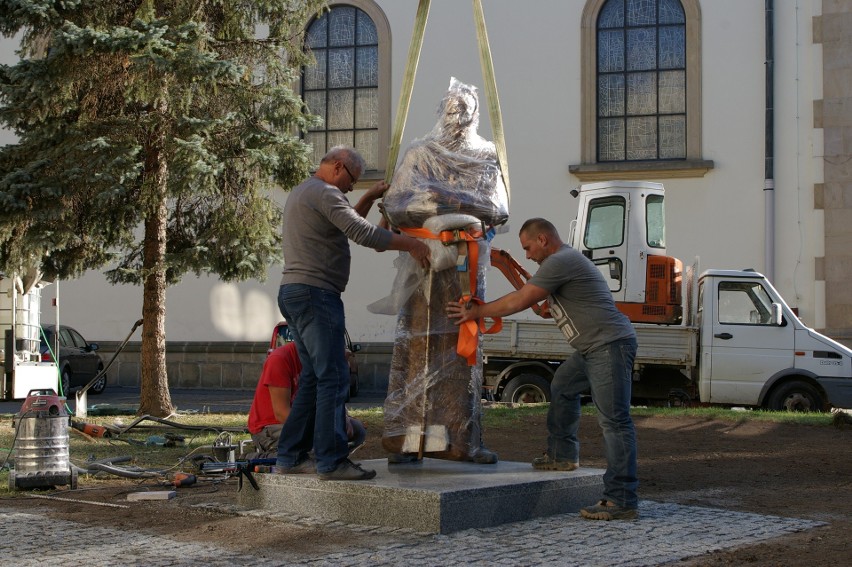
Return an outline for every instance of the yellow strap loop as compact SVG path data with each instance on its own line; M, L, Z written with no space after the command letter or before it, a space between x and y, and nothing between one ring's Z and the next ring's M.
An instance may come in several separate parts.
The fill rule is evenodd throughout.
M402 137L410 105L414 82L425 31L430 5L430 0L420 0L418 7L407 59L406 68L391 140L386 168L385 182L390 183L394 173Z
M497 156L508 198L510 203L511 197L507 155L502 117L497 88L496 80L481 0L473 0L473 4L479 49L480 59L489 113Z

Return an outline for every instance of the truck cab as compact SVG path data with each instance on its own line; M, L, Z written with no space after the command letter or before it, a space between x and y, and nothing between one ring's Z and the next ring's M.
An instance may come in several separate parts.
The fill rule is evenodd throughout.
M753 270L707 270L699 278L696 323L699 327L700 353L698 387L701 401L719 404L747 405L775 410L806 411L820 411L829 403L836 407L852 408L852 350L806 326L789 307L779 293L765 277Z
M666 255L664 196L664 187L661 183L630 181L613 181L582 185L570 193L579 200L577 218L571 223L568 242L574 248L580 251L598 267L607 282L617 306L633 323L679 324L682 319L682 262Z

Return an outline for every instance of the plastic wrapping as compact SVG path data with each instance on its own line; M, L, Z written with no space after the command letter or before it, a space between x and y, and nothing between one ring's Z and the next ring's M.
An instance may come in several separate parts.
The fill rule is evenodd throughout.
M428 272L407 253L401 253L394 263L397 273L389 296L367 306L369 312L378 314L397 315L415 290L422 285ZM435 235L446 230L461 229L470 231L481 230L481 222L471 215L457 214L447 214L433 217L425 221L423 227ZM443 244L439 239L422 239L430 249L430 270L437 272L456 268L459 256L459 246ZM490 260L486 241L480 244L479 264L487 266Z
M462 231L456 241L447 243L424 237L432 249L432 268L427 271L416 265L406 253L396 261L397 276L390 296L368 307L373 312L398 315L385 409L384 449L393 453L423 454L430 457L481 462L494 462L481 444L481 392L483 381L481 347L477 347L476 364L470 365L456 351L460 329L446 316L446 304L474 291L476 297L485 298L485 275L489 262L488 228L505 222L508 217L508 199L493 144L477 135L478 100L475 88L452 79L448 93L440 105L438 123L428 136L413 143L405 153L384 200L384 211L392 225L401 228L427 228L433 235L445 231Z
M432 131L422 139L415 140L407 150L392 180L391 186L383 198L384 211L391 224L397 227L421 227L426 220L437 215L460 213L472 215L490 226L499 226L508 220L508 194L502 178L494 144L478 135L479 107L477 89L452 78L449 89L438 108L439 119Z

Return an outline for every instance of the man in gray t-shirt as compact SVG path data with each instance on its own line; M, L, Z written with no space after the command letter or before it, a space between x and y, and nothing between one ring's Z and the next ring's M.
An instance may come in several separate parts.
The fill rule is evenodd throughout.
M548 300L551 315L572 347L585 353L617 340L635 338L635 332L631 323L616 307L607 284L598 269L582 253L563 243L556 251L540 262L540 268L528 282L549 292Z
M579 467L579 446L578 433L581 411L581 396L589 389L598 412L598 421L603 431L607 468L605 473L603 499L581 510L583 518L603 520L636 518L638 504L637 453L635 431L630 412L632 369L637 346L635 332L629 320L617 309L607 284L599 270L580 252L563 243L554 225L545 219L535 218L525 222L518 236L527 257L541 266L536 274L520 289L489 303L465 305L450 302L447 307L448 316L460 323L485 317L500 317L519 312L545 299L549 301L550 313L572 347L576 349L556 371L551 383L551 402L548 414L548 447L544 455L533 460L533 467L539 470L573 471Z

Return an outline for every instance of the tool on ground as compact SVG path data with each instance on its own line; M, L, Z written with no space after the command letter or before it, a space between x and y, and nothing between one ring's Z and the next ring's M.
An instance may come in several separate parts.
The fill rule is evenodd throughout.
M74 429L92 437L102 438L111 436L110 431L104 426L83 422L71 421L71 427Z
M263 459L251 459L246 461L226 462L205 462L201 464L201 469L204 474L216 473L237 474L239 478L238 490L241 490L243 485L243 478L247 479L248 481L255 490L259 490L259 486L253 476L254 473L267 473L271 472L271 467L275 465L276 459L272 458L267 458Z
M184 487L194 485L197 481L196 475L187 473L176 473L173 477L172 481L172 485L176 487Z
M213 444L213 453L218 462L231 462L236 460L236 452L239 447L240 446L234 443L230 434L225 432L220 432Z

